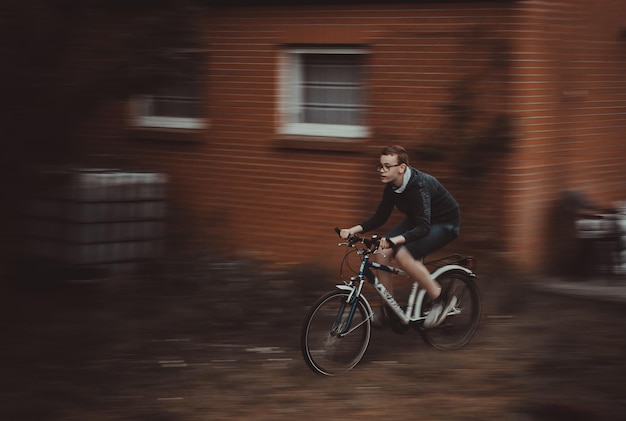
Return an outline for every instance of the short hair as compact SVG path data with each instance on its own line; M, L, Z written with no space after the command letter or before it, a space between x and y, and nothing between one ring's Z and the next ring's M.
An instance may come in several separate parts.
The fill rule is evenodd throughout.
M399 164L404 164L409 165L409 157L407 152L405 148L399 145L392 145L384 147L380 155L397 155Z

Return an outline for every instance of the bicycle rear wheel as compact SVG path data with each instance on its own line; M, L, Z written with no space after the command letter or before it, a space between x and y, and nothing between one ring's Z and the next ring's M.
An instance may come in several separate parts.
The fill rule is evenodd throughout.
M332 376L349 370L359 363L365 353L368 346L371 334L371 325L367 306L361 298L357 301L355 311L348 332L344 335L339 335L345 328L352 305L345 302L350 293L342 291L332 291L319 298L311 308L305 320L301 334L301 351L307 365L316 373Z
M479 323L481 311L481 300L478 287L473 277L461 270L454 270L443 273L436 281L446 290L457 298L457 304L446 318L442 325L435 328L423 329L422 335L426 343L436 349L443 350L451 350L461 348L469 342L475 333Z

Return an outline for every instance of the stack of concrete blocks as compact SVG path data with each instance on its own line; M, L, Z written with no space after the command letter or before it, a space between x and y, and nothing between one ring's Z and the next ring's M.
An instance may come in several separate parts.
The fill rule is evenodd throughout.
M103 270L110 274L128 273L137 269L139 265L155 259L162 255L164 246L167 210L167 199L166 195L167 177L163 173L134 171L87 169L73 169L45 174L45 186L30 202L27 218L27 249L30 256L70 267L86 267Z

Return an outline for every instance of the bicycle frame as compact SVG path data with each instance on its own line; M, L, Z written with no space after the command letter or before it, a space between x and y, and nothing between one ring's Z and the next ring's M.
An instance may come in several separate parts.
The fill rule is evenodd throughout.
M393 296L379 280L372 269L380 270L402 276L408 276L405 272L398 268L370 261L370 252L362 251L363 256L358 275L351 278L349 284L340 284L335 286L341 290L350 291L350 295L346 301L351 307L347 322L338 335L344 336L359 326L350 327L359 297L365 303L369 313L368 319L373 318L373 311L368 301L361 293L365 280L371 284L389 307L403 324L407 324L425 319L421 314L426 293L426 289L420 289L418 283L414 282L408 299L406 311L403 309ZM474 277L474 273L469 269L459 265L452 264L443 266L432 273L434 279L451 270L461 270ZM340 319L345 309L345 304L341 308L334 326L333 331L339 327ZM449 315L459 314L459 309L453 309Z
M425 343L438 350L450 350L459 349L467 344L476 332L480 320L481 300L476 277L473 271L475 264L473 257L455 254L423 262L431 272L431 276L445 289L447 295L455 303L444 317L446 321L436 326L425 328L424 323L430 313L427 309L431 307L425 288L414 282L405 308L403 294L402 307L378 278L379 272L409 277L402 269L375 261L374 254L380 254L380 241L376 234L367 239L351 233L345 238L346 242L337 245L353 248L343 258L340 268L341 283L335 289L320 296L309 310L301 330L300 343L302 355L307 365L316 373L330 376L343 373L355 367L362 359L371 340L373 311L364 294L364 282L369 282L381 297L383 308L389 318L389 325L395 333L404 333L411 327L419 331ZM359 259L358 263L351 257L355 251ZM337 227L334 232L341 235L341 230Z

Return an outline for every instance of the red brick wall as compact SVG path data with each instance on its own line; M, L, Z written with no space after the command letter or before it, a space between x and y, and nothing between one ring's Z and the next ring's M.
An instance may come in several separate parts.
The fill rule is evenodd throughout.
M581 190L598 203L606 205L626 198L624 161L626 157L626 95L626 43L618 38L626 23L623 3L612 1L528 1L520 11L511 77L512 99L518 138L506 181L508 194L505 229L508 240L507 250L514 256L520 268L545 268L552 253L546 251L546 232L551 229L549 216L559 193L566 189Z
M584 186L592 179L603 184L595 190L600 200L616 200L625 195L622 187L624 152L624 41L616 41L618 20L603 26L605 16L585 13L592 1L423 3L400 5L270 7L213 9L206 20L207 70L206 114L212 125L197 135L198 142L135 141L105 122L91 135L98 149L171 173L173 197L205 222L197 231L218 234L222 248L286 264L328 257L332 268L339 258L332 227L354 225L373 211L382 188L373 169L381 146L391 141L408 146L416 166L441 178L460 201L464 218L461 238L445 251L486 251L489 259L501 253L527 269L541 265L541 233L545 226L545 214L561 189ZM344 151L324 150L280 147L277 122L277 53L284 43L331 43L364 45L370 51L367 80L368 107L367 122L374 136ZM495 116L511 115L517 137L508 161L475 146ZM454 114L460 106L469 109L470 117L460 129ZM485 177L476 173L485 168Z

